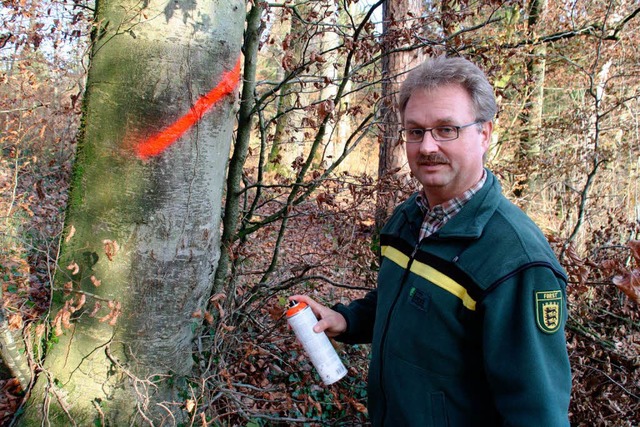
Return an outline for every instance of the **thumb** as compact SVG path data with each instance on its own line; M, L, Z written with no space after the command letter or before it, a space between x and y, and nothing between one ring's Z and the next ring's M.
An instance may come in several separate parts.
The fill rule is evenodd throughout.
M322 319L321 318L313 327L313 331L317 333L320 333L324 331L329 327L329 323L326 320Z

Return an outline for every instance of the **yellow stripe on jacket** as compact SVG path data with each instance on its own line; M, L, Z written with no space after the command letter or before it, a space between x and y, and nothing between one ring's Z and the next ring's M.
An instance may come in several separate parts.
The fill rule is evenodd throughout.
M414 260L411 265L410 271L415 274L425 279L460 299L467 309L476 311L476 301L472 299L465 288L454 280L430 266L424 263ZM382 256L397 264L399 266L406 269L409 263L409 257L397 249L390 246L383 246L381 249Z

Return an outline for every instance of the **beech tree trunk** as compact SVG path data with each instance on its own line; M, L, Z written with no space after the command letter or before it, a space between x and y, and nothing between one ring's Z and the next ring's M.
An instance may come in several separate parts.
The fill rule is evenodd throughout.
M201 323L192 314L206 306L219 254L219 232L222 192L234 121L234 105L245 11L245 3L239 0L148 1L126 0L97 1L95 42L88 78L83 121L66 220L65 237L55 283L51 346L22 420L25 425L39 425L42 420L51 425L109 425L176 424L187 415L179 395L184 378L191 373L193 336Z

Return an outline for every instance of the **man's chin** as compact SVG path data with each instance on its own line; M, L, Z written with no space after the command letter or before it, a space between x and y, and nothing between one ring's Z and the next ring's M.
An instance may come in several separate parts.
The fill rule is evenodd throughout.
M419 170L419 174L416 175L421 183L426 186L434 186L438 187L443 185L447 182L446 176L446 172L444 169L444 165L438 165L436 166L421 167Z
M442 188L446 186L446 183L442 178L438 179L438 177L422 177L419 181L425 189L438 189Z

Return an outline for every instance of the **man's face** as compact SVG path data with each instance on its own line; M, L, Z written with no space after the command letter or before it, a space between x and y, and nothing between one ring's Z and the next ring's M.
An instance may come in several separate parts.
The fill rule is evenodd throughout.
M435 141L430 132L426 132L421 143L406 143L407 157L412 173L424 187L430 206L434 206L461 195L481 178L483 167L483 156L489 146L493 123L488 122L460 129L458 138L450 141ZM444 125L455 126L462 126L476 121L471 99L465 89L458 85L452 84L430 90L420 89L412 94L405 108L403 125L405 129L420 128L431 128Z

